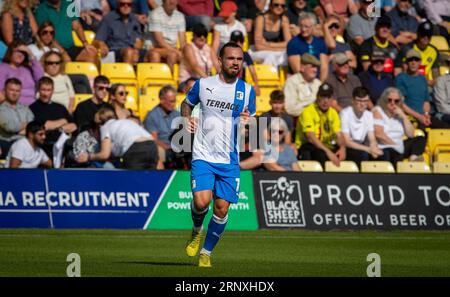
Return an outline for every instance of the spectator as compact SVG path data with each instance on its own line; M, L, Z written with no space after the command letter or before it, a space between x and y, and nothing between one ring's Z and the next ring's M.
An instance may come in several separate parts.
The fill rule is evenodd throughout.
M376 50L384 52L387 59L385 62L385 66L384 71L389 73L393 71L394 61L398 61L399 51L395 45L389 41L391 29L391 23L390 18L386 16L381 16L383 17L378 18L376 23L375 30L375 35L365 40L361 45L358 55L358 58L364 72L369 68L370 62L370 54ZM396 63L395 67L397 68L395 73L399 73L401 71L400 64ZM388 69L387 65L390 65Z
M431 98L429 94L427 82L425 77L419 73L419 70L421 59L420 53L412 49L407 52L406 57L407 71L400 74L395 78L396 86L404 96L403 110L417 121L420 129L424 129L425 127L438 128L444 128L448 125L446 125L430 115L431 107L431 103L430 105Z
M52 23L48 21L45 21L39 26L37 36L38 34L39 41L35 43L28 46L32 53L36 58L37 60L41 60L42 56L47 52L52 51L60 52L62 54L64 62L68 62L72 60L64 49L54 38L55 33L55 29Z
M132 11L136 16L138 20L141 25L145 25L148 23L147 18L148 14L150 10L149 7L152 2L152 0L132 0ZM119 4L117 0L107 0L109 7L110 10L117 10Z
M287 47L287 51L289 66L293 73L298 73L300 70L300 66L302 63L300 56L306 53L314 56L320 60L320 70L319 72L321 81L325 81L328 74L328 51L323 38L313 36L313 29L316 24L316 17L311 13L304 13L299 18L300 34L290 40Z
M440 35L444 36L448 40L450 40L450 8L449 4L447 0L423 0L423 6L429 19L430 19L433 24L438 25L439 29Z
M217 24L214 26L213 43L212 47L214 52L218 53L220 48L226 43L230 41L231 33L237 30L241 32L244 37L248 35L245 27L240 21L236 20L236 12L238 8L235 2L227 0L227 1L222 2L220 12L218 16L223 18L223 24Z
M370 65L367 71L362 72L358 75L362 85L369 90L371 102L369 102L369 109L372 109L373 106L377 105L377 101L381 94L386 88L394 86L394 81L390 75L384 73L384 68L386 57L384 52L378 51L374 51L370 59Z
M42 77L38 82L37 86L38 94L38 98L34 103L30 105L30 110L33 112L35 120L44 125L46 136L45 140L42 145L43 148L47 155L51 158L53 157L53 147L63 131L66 134L71 134L75 132L77 128L72 117L65 106L52 100L54 89L54 81L48 77Z
M193 77L191 77L186 80L180 83L177 90L178 93L185 94L187 95L189 91L195 83L195 82L197 79Z
M297 117L301 114L304 108L315 101L317 92L321 83L316 77L320 61L312 55L306 53L301 56L302 63L300 67L300 73L297 73L291 76L286 80L284 88L284 93L286 97L286 111L290 116Z
M86 30L90 30L96 32L98 28L100 23L105 15L110 12L110 8L106 0L91 0L89 1L80 1L80 20L82 27Z
M1 23L3 39L7 45L11 44L15 40L21 40L27 45L33 44L33 39L36 35L38 28L37 24L31 9L31 2L28 0L9 0L4 7L1 17Z
M402 109L403 101L403 97L398 89L391 87L384 90L378 102L378 104L373 110L375 136L376 136L379 146L383 150L383 154L379 159L389 161L395 166L397 162L401 161L405 158L409 158L410 161L422 161L424 160L422 155L425 149L426 141L425 137L414 137L414 127ZM403 141L405 135L409 138Z
M375 35L375 26L377 19L368 15L368 9L370 5L373 5L374 0L361 0L359 9L357 13L351 16L347 25L347 33L350 40L350 44L354 52L355 52L362 43L367 39Z
M78 104L75 110L74 115L75 122L78 128L78 132L82 132L90 128L94 128L96 124L94 120L95 113L102 107L106 106L112 109L114 108L108 103L103 101L107 98L110 81L107 77L100 75L95 78L93 84L94 90L93 97Z
M320 3L327 17L331 16L332 15L336 15L343 19L345 24L349 21L349 16L348 12L350 12L350 15L355 15L358 11L358 7L353 0L320 0Z
M435 117L445 123L450 124L450 73L446 73L448 74L442 76L437 79L433 89L433 98L434 104L436 108L436 112ZM450 68L450 55L445 55L446 66Z
M169 66L173 72L174 65L180 61L183 53L177 48L177 40L179 43L179 48L184 48L186 42L185 37L186 25L184 15L176 9L177 4L177 0L163 0L163 5L153 10L149 15L149 27L148 29L151 34L151 39L148 41L150 49L148 55L148 60L151 62L158 62L165 61Z
M287 44L291 38L289 27L289 19L284 15L285 7L285 0L273 0L270 5L270 9L265 13L257 16L254 23L254 44L249 51L249 53L252 59L263 64L269 64L278 67L287 63L286 52Z
M21 95L19 100L20 104L29 105L35 100L35 83L43 76L44 72L39 62L35 58L27 46L22 42L18 40L15 41L9 46L2 64L0 64L0 86L5 85L6 80L10 78L20 78L21 82Z
M68 1L56 0L47 0L40 3L35 12L36 20L39 26L46 21L50 21L56 30L55 34L55 38L62 47L66 50L72 61L83 61L96 63L98 58L96 48L88 43L82 26L77 17L71 16L66 12L71 11L69 7L72 3ZM72 32L74 30L81 41L84 47L75 47Z
M341 128L346 144L346 151L347 159L356 162L359 166L362 161L367 161L370 159L376 159L383 154L382 150L378 146L374 132L374 122L372 113L366 109L370 101L368 90L363 87L356 87L353 92L352 97L352 104L341 110L340 114Z
M207 29L209 33L214 25L213 19L214 9L214 5L213 1L207 0L170 0L178 3L178 8L180 12L184 14L186 21L186 29L191 32L197 23L202 23Z
M336 53L333 60L334 71L328 78L326 82L334 88L335 92L334 96L336 100L332 102L332 107L336 109L339 113L343 108L345 108L352 105L353 90L357 87L361 86L361 83L358 77L350 73L350 60L345 53Z
M239 165L242 170L259 170L263 168L262 164L264 156L264 152L260 149L257 149L258 144L251 141L250 136L250 129L249 125L243 125L243 129L240 129L244 135L242 136L244 145L240 150L239 157L240 160ZM252 133L256 133L256 130L252 130ZM252 126L253 129L257 129L256 127Z
M158 161L157 148L151 135L140 126L133 121L128 119L124 119L118 120L113 109L106 107L101 107L95 115L95 120L100 126L101 144L101 148L98 153L90 154L83 153L78 156L77 162L82 163L93 161L104 161L109 159L111 155L122 158L122 168L127 169L156 169Z
M208 33L206 27L200 23L194 26L193 37L192 42L185 45L183 49L183 55L179 69L179 81L184 81L190 77L200 78L210 76L213 66L217 72L220 69L218 63L216 52L207 43L207 37Z
M290 31L292 36L296 36L296 35L300 34L300 29L298 25L299 23L299 19L300 15L304 12L310 12L310 10L308 6L307 5L307 0L290 0L289 3L286 13L287 18L288 17L290 25Z
M29 168L27 169L37 168L41 166L48 168L52 168L52 162L41 147L45 141L46 137L44 126L40 123L36 121L32 121L26 125L26 137L18 140L12 145L5 162L6 168Z
M253 21L256 17L257 13L259 12L254 0L237 0L236 3L238 7L237 14L237 19L241 21L244 25L246 29L246 32L252 32L253 26Z
M299 160L315 160L320 162L324 166L325 162L329 160L338 167L341 161L346 160L346 152L345 141L341 131L339 115L335 109L330 108L333 97L333 90L331 86L324 82L320 87L317 93L317 98L316 102L309 105L302 112L297 123L296 132L296 144L299 149Z
M171 142L170 138L175 129L172 128L173 122L175 120L181 116L179 111L175 110L176 98L176 91L172 86L169 85L162 87L159 93L160 104L148 112L144 121L144 126L147 131L150 132L157 145L158 149L159 160L166 165L174 161L174 154L171 147Z
M45 75L49 77L53 80L54 84L53 95L51 99L54 102L61 104L71 113L74 111L74 106L75 94L71 79L68 75L64 73L65 65L61 53L54 51L49 51L43 55L42 59L42 64L44 65Z
M418 28L419 23L415 17L409 14L409 10L412 8L412 4L413 0L396 0L397 4L394 9L390 10L386 15L390 18L392 24L391 33L395 38L396 42L401 45L410 43L414 41L417 37L416 33Z
M12 143L16 140L25 136L25 132L26 124L34 120L34 116L28 106L18 103L22 87L20 80L16 78L10 78L4 83L5 95L5 101L0 106L0 145L2 154L1 158L5 158Z
M284 121L275 120L271 121L270 128L266 133L269 141L270 141L270 147L271 153L267 160L263 164L266 169L270 171L300 171L300 167L298 165L296 154L292 148L286 141L287 137L286 133L288 129Z
M102 21L96 34L95 40L93 44L99 49L103 58L107 57L108 54L111 50L114 54L116 62L122 62L134 64L138 62L143 62L146 55L146 51L143 47L143 43L141 26L135 14L131 12L132 0L119 0L117 10L112 11L105 16Z
M357 62L356 57L352 51L350 45L338 39L339 33L342 27L342 22L335 16L329 16L323 24L324 41L327 47L331 52L331 55L329 56L329 60L332 61L335 54L340 53L345 53L349 59L349 64L353 70L357 68Z
M125 107L126 102L128 93L126 90L125 85L120 83L112 85L109 90L109 102L114 109L118 119L132 119L136 121L140 125L139 119L133 110Z

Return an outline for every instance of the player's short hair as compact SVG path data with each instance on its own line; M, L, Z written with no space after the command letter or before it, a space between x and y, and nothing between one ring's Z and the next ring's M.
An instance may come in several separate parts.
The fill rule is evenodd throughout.
M242 51L242 49L237 43L233 42L229 41L231 42L229 42L224 45L223 46L220 50L219 55L220 58L223 58L224 57L225 49L230 47L231 48L240 48Z
M284 102L285 100L285 96L283 91L281 90L275 90L271 92L270 97L270 102Z
M28 123L26 127L26 135L33 134L37 133L38 131L45 130L45 129L44 125L40 122L36 121L32 121Z

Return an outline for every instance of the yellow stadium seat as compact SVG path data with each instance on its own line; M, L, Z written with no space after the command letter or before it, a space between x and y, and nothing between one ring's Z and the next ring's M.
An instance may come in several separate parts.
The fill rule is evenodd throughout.
M101 67L101 73L111 79L128 80L136 80L136 74L132 64L126 63L103 63Z
M186 97L186 94L182 93L177 93L176 98L176 108L179 108Z
M323 169L321 164L319 163L321 162L310 160L300 160L299 162L298 160L298 165L301 169L301 171L306 172L323 172Z
M422 173L426 174L431 173L431 171L430 167L427 163L423 162L397 162L397 173Z
M288 66L281 66L280 69L280 82L283 87L285 83L288 76L289 72Z
M439 68L439 72L441 76L445 75L450 73L450 67L446 66L440 66Z
M74 110L76 108L78 104L90 98L92 98L92 94L75 94L74 106Z
M450 162L434 162L433 165L433 173L446 174L450 174Z
M135 113L139 114L138 94L138 90L136 86L130 85L125 85L125 88L128 93L127 98L125 103L125 107L130 109L134 111Z
M278 72L277 68L272 65L259 64L255 64L254 66L255 68L256 74L258 81L259 87L270 87L281 88L282 86L279 73ZM252 81L250 73L250 71L246 71L246 81L250 83Z
M325 172L360 172L356 163L352 161L341 161L339 166L334 165L331 161L326 161L325 164Z
M68 74L84 74L90 78L93 78L99 75L99 73L96 65L92 63L88 62L67 62L65 65L65 72Z
M387 161L362 161L361 164L361 172L366 173L395 173L395 169L391 162Z
M261 95L257 96L256 97L256 114L259 115L264 112L271 110L270 99L270 95L274 90L278 90L275 88L260 88Z
M432 36L430 43L438 49L438 51L448 51L450 50L447 41L444 36L436 35L434 36Z
M449 151L445 151L441 152L438 153L435 159L436 162L443 162L445 163L450 162L450 149Z
M249 38L247 34L245 37L244 35L244 44L243 42L242 48L244 52L248 51L250 46L249 43Z
M151 92L150 94L140 95L139 100L139 114L141 121L144 121L147 114L152 109L159 104L159 102L158 93L155 94L155 92Z
M92 43L95 38L95 34L96 35L94 31L86 30L84 32L86 39L86 40L89 44L93 44ZM77 47L83 47L83 44L79 38L75 31L72 31L72 36L74 41L74 45Z
M428 132L428 141L427 145L431 155L435 158L440 151L445 151L450 150L450 129L430 129Z
M164 63L139 63L137 66L137 75L140 88L145 91L148 86L162 86L168 84L173 85L177 85L172 75L172 73L168 65Z

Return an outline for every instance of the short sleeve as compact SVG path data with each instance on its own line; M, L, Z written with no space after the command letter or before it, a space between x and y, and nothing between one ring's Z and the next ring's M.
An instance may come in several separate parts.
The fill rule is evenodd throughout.
M304 133L310 132L314 132L315 134L315 127L314 123L313 114L311 111L310 113L308 108L305 108L303 112L301 114L298 122L300 123L301 122L303 126L301 127L303 128L302 131Z
M162 32L161 21L161 19L157 13L155 12L159 11L156 9L149 14L148 21L149 19L148 31L153 32Z
M186 102L192 106L193 106L197 105L200 101L199 93L200 91L200 79L196 81L191 89L188 93L186 98Z
M12 145L11 149L11 157L23 161L25 158L26 150L25 150L23 145L21 145L23 142L19 140Z
M95 39L101 41L106 42L106 41L108 37L108 27L109 29L108 22L108 18L106 15L100 23L100 24L95 36Z
M47 155L44 150L40 150L41 158L41 160L40 164L43 164L49 161L49 157Z
M249 99L248 110L251 116L255 116L256 114L256 95L253 86L251 86Z
M345 133L349 134L350 132L350 125L349 120L347 116L345 109L341 111L340 114L341 129L343 133Z
M101 140L108 139L106 138L111 139L111 136L109 127L108 123L104 125L100 128Z
M287 47L287 56L300 55L297 48L297 44L296 40L299 38L295 37L288 42Z
M356 14L351 17L350 18L347 28L348 35L353 39L358 36L363 36L362 29L356 18L357 15Z
M374 132L374 119L372 114L373 113L367 112L367 128L369 132Z

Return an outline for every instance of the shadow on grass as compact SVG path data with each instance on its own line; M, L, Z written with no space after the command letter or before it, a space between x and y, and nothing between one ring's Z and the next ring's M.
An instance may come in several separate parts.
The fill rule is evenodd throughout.
M155 266L197 266L197 264L195 263L188 263L172 262L168 262L148 261L128 261L126 262L117 262L115 263L122 264L144 265Z

